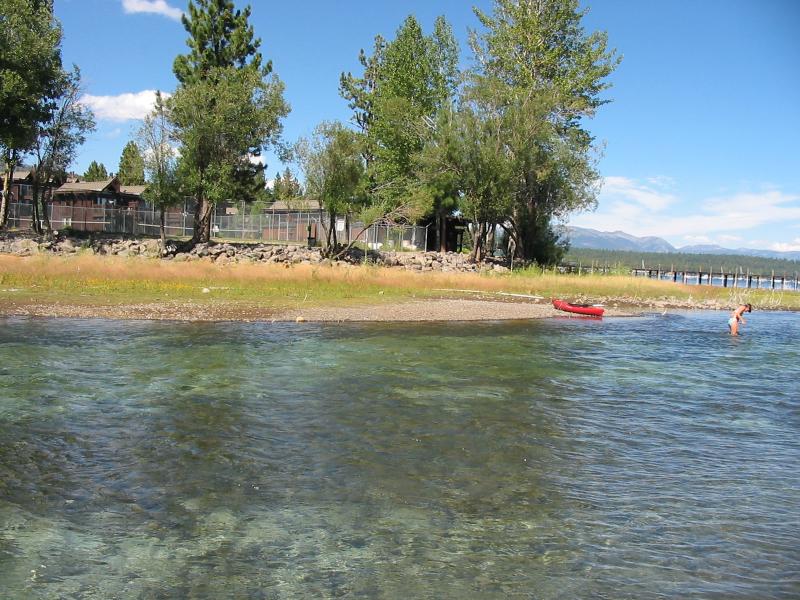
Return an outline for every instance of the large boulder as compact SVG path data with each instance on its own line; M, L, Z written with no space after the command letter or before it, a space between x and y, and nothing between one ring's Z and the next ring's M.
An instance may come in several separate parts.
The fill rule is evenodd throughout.
M17 239L12 242L10 246L11 253L20 256L29 256L33 254L37 254L39 251L39 244L35 241L31 239L26 239Z

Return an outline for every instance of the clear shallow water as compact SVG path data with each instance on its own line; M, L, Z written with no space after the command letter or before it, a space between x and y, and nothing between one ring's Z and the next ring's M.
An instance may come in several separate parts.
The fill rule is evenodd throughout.
M800 314L755 312L738 340L726 334L727 313L705 313L602 320L561 319L523 323L399 325L194 324L18 319L0 321L0 596L15 598L294 598L298 597L443 598L793 598L800 596Z

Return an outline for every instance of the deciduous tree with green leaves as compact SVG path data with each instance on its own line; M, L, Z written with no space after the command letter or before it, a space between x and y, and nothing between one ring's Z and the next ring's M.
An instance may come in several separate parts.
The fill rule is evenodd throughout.
M7 221L10 186L16 166L23 155L31 149L35 141L39 125L49 118L62 79L61 54L61 27L53 15L53 0L3 0L0 4L0 146L5 174L2 195L0 199L0 227L5 226Z
M135 141L131 140L124 147L120 160L117 176L122 185L130 186L143 185L145 182L145 165L141 150Z
M191 245L209 240L211 216L215 203L230 199L242 181L243 173L252 181L253 165L249 158L259 155L264 148L276 142L281 131L281 120L290 110L283 98L283 84L272 72L271 62L264 63L259 49L261 44L249 22L250 7L238 11L230 0L196 0L189 3L188 14L183 15L183 24L188 33L189 54L177 56L173 69L180 84L176 92L169 102L170 113L180 147L179 173L186 192L195 197L197 204Z
M344 73L340 81L340 92L354 111L354 120L365 136L364 149L368 181L367 192L372 204L403 220L421 215L431 208L431 196L420 193L414 158L423 148L430 129L428 125L438 111L451 103L458 84L458 50L450 26L442 16L436 20L433 34L427 37L415 17L409 16L398 29L395 39L388 42L379 36L375 38L374 53L368 57L362 49L360 60L365 72L360 78Z
M483 243L491 224L503 221L511 212L513 206L514 188L513 165L509 158L507 142L508 133L501 114L486 110L479 103L465 103L457 110L441 112L435 128L435 134L419 157L419 169L423 180L451 189L458 189L460 213L473 222L473 244L471 260L478 261L482 259Z
M503 127L508 135L507 153L514 185L514 208L505 223L521 257L549 263L560 252L551 223L575 211L594 207L599 176L595 168L596 154L593 137L584 127L583 120L592 117L600 106L608 101L600 96L609 85L606 79L621 61L615 51L608 48L606 34L602 32L586 34L581 23L586 11L580 9L578 0L496 0L492 15L474 9L483 27L481 33L471 33L471 45L477 59L467 94L467 100L482 105L484 113L499 113L511 127Z
M44 226L44 231L49 234L52 230L48 215L47 201L52 195L53 185L65 179L67 170L77 154L78 147L84 143L86 135L95 129L94 115L89 107L79 102L81 91L81 75L77 66L73 66L72 71L63 75L61 89L57 97L55 106L47 120L39 125L38 134L31 153L34 160L34 167L32 171L33 221L35 230L41 234L40 221Z
M82 177L85 181L96 182L108 180L109 175L104 164L93 160Z
M143 169L149 183L143 194L144 198L159 210L161 250L162 254L166 253L166 236L165 213L168 208L180 202L181 198L177 175L177 151L172 145L172 131L167 106L160 92L157 92L154 110L146 116L138 132L139 146L142 150Z
M346 127L337 121L318 125L311 139L302 139L295 145L295 154L305 174L306 188L306 197L316 199L327 214L327 224L322 223L325 233L325 243L324 250L329 257L341 252L337 236L336 227L337 219L352 214L358 214L365 208L363 190L365 166L362 154L364 136Z

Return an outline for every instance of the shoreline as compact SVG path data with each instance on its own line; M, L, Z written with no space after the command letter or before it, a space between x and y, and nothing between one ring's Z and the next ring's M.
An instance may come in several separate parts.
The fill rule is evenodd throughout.
M192 322L299 322L322 323L349 322L417 323L428 322L480 322L545 319L550 318L588 318L556 310L549 302L523 302L498 300L441 298L437 299L417 299L351 306L313 306L290 309L228 303L210 304L191 302L165 302L134 304L121 306L99 305L88 306L69 303L0 303L0 318L23 317L39 318L137 320ZM659 310L671 310L644 305L606 307L605 317L636 317ZM672 310L691 310L691 308L675 306Z
M300 321L317 322L402 322L497 321L581 317L554 309L549 298L565 298L572 302L603 305L606 317L630 317L673 310L730 311L743 301L752 302L757 310L800 310L800 296L690 286L618 276L576 276L553 274L499 274L408 271L402 268L371 265L320 265L288 262L283 264L246 263L219 265L205 258L191 263L93 255L64 257L43 256L19 257L0 255L0 317L25 317L206 322Z

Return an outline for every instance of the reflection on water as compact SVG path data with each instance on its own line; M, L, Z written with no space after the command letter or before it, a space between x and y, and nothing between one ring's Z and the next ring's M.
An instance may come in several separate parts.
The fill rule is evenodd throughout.
M752 315L740 340L729 337L721 312L600 321L575 319L520 323L406 325L186 324L95 321L4 320L0 329L0 588L7 597L56 598L296 597L789 598L800 597L800 424L796 375L800 357L800 316L782 313Z

